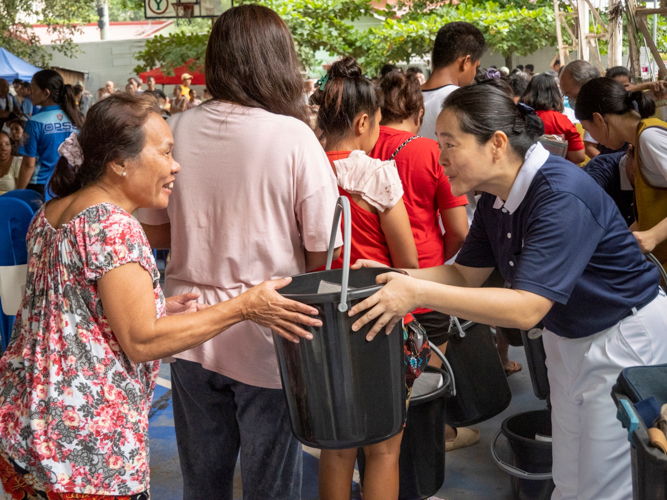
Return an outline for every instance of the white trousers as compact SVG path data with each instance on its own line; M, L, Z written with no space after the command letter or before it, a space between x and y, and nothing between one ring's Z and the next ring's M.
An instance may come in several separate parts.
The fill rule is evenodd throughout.
M551 500L632 500L631 458L627 432L616 418L616 406L610 395L612 387L622 369L633 366L667 363L667 298L662 290L658 297L646 306L608 329L580 340L563 338L545 329L543 336L551 391L553 451L553 477L556 487Z

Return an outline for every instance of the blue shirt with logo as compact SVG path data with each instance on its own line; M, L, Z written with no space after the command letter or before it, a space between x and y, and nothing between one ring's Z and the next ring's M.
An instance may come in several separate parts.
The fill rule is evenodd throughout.
M582 338L612 327L636 308L641 308L658 295L659 275L657 268L647 261L614 202L589 175L567 160L551 155L539 144L529 152L506 201L487 193L481 195L470 231L456 259L459 265L480 268L497 268L512 289L528 291L552 300L554 304L542 321L547 329L565 338Z
M46 185L49 180L60 157L58 148L76 129L69 118L58 105L43 107L38 113L25 123L25 143L19 148L19 155L36 159L35 170L30 182L31 184Z

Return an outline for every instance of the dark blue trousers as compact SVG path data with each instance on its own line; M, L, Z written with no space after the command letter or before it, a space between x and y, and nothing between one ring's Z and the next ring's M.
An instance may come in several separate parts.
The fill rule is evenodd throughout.
M233 500L233 480L235 467L240 449L243 500L299 500L301 496L302 472L302 446L292 434L285 398L282 390L268 389L251 386L203 368L200 364L179 359L171 365L174 417L178 449L184 484L184 500Z

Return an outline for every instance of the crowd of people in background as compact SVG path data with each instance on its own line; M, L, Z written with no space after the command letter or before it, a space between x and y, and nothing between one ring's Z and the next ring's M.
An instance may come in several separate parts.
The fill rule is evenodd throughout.
M145 84L131 76L122 91L110 80L93 95L80 83L68 85L56 70L41 70L28 82L0 80L0 193L26 187L54 199L37 213L29 231L30 276L10 347L0 362L0 471L5 485L27 480L26 492L94 493L129 500L148 499L148 413L161 357L176 356L171 366L176 437L187 498L230 498L234 470L240 450L244 494L249 498L299 498L302 469L300 445L291 432L270 330L295 343L313 337L299 325L321 326L313 308L284 299L276 291L288 280L270 280L324 267L336 198L345 195L352 205L352 242L337 240L333 266L341 267L340 248L349 244L357 265L401 267L408 275L390 275L374 303L357 304L352 312L375 307L358 321L379 318L369 337L412 311L434 344L446 350L450 315L501 327L529 329L543 319L552 388L555 498L628 499L631 488L628 444L609 397L611 376L630 364L667 362L667 343L656 336L667 324L664 294L658 290L659 277L641 253L652 252L667 266L667 125L652 117L667 91L665 82L635 83L626 68L609 68L605 79L590 63L552 61L550 70L537 75L534 65L479 68L486 46L483 34L469 23L451 22L437 32L428 75L420 68L385 64L377 78L367 78L354 58L337 59L317 82L303 79L289 29L275 12L255 4L229 9L214 23L206 54L206 86L200 99L187 72L168 96L150 75ZM397 498L401 434L365 449L367 464L363 496L369 500ZM324 500L347 499L357 450L323 450L320 465L320 497ZM450 451L479 443L478 430L446 427L445 448ZM171 249L163 292L151 248ZM508 343L497 335L498 352L508 377L522 368L508 358ZM564 141L563 159L549 153L539 141L546 136ZM250 63L280 60L278 67ZM604 351L605 340L613 337L613 349ZM567 374L583 373L581 384Z

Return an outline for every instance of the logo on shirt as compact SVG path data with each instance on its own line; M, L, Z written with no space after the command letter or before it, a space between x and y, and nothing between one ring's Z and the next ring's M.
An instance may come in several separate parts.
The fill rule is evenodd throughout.
M62 121L64 117L63 114L57 114L56 116L59 121Z
M49 123L45 125L44 129L44 133L47 134L66 133L70 133L74 131L74 128L70 122L66 122L64 123Z

